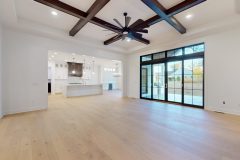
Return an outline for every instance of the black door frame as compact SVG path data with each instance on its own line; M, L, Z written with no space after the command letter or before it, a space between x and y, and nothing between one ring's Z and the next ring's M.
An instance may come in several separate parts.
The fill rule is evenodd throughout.
M204 110L205 102L205 65L204 52L195 53L193 54L185 55L184 50L184 48L188 47L190 46L184 46L186 47L179 48L176 49L182 49L183 51L183 55L181 56L171 57L167 57L167 51L163 51L165 52L165 58L159 59L154 60L153 57L154 54L158 54L156 53L150 54L148 55L140 56L140 98L142 99L151 100L169 103L178 104L186 106L194 107L199 108L203 108ZM194 105L186 104L184 102L184 60L199 59L197 58L202 58L203 60L203 106ZM169 62L173 62L176 61L181 61L182 63L182 102L180 103L176 102L168 101L168 78L167 63ZM165 64L165 84L167 87L165 86L165 100L163 100L153 99L153 65L156 64L160 64L163 63ZM151 98L148 98L142 97L142 66L144 66L145 65L151 65ZM145 56L151 56L151 59L153 60L147 61L142 61L142 57L144 57ZM189 45L191 46L200 45L205 43L199 43L201 44Z

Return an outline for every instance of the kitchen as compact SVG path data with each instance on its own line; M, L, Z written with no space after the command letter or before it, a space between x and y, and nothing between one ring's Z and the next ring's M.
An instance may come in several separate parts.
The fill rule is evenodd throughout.
M116 91L121 92L122 88L122 66L121 61L104 59L95 57L89 56L73 53L67 53L56 51L49 51L48 58L48 91L50 95L62 94L66 97L76 97L83 96L98 95L108 91Z

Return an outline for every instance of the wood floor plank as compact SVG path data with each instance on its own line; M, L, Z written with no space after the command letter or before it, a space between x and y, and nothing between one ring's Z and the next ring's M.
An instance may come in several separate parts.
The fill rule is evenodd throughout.
M0 120L0 160L7 160L87 160L157 160L161 159L168 160L240 160L240 117L236 116L211 112L199 109L184 107L170 104L133 99L121 98L117 92L110 92L103 95L78 98L65 98L61 95L49 96L49 106L48 110L20 114L7 116Z

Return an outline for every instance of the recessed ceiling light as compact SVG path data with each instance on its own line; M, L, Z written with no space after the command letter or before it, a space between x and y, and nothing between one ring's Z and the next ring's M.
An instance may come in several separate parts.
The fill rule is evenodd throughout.
M131 41L131 38L127 38L126 41L129 42Z
M56 55L58 55L58 53L56 52L53 53Z
M186 17L186 19L190 19L194 16L192 14L188 14L184 17Z
M56 11L52 11L51 13L52 15L57 16L58 14Z
M50 56L53 58L54 58L54 55Z

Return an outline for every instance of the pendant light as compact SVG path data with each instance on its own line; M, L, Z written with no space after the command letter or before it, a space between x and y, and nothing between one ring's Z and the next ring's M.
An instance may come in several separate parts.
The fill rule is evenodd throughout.
M93 59L92 63L93 61L92 71L93 69L92 74L95 74L95 64L94 66L95 62Z

